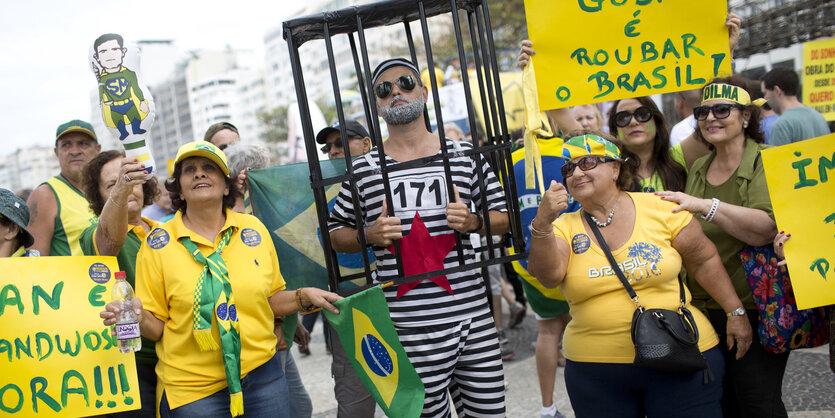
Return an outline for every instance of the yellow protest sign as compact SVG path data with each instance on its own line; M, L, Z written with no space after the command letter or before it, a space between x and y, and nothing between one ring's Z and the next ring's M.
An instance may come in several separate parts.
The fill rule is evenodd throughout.
M0 415L15 417L76 417L104 414L140 408L140 400L134 355L119 353L116 339L103 324L99 314L110 299L113 277L118 265L115 257L34 257L30 258L0 258L0 331Z
M798 308L803 309L835 304L835 204L835 154L835 133L820 137L765 150L761 153L773 209L778 229L792 235L785 245L785 254Z
M823 115L827 121L835 121L835 39L829 39L804 43L803 50L804 57L802 78L803 92L803 103L813 108Z
M535 50L536 74L540 105L543 110L604 101L698 88L717 76L731 75L728 34L726 25L727 5L725 0L709 0L697 2L686 0L525 0L528 32Z

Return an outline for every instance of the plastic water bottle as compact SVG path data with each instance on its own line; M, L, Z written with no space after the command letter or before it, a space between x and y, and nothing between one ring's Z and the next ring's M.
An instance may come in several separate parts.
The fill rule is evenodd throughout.
M132 286L125 280L126 276L124 271L115 272L115 281L112 291L112 301L116 301L120 302L120 314L115 327L119 350L122 353L128 353L139 351L141 347L140 331L137 317L133 307L132 301L134 297L134 292Z

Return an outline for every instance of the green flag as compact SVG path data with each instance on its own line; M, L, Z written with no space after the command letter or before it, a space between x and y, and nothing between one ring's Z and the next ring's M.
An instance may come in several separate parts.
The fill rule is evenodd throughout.
M328 278L314 200L313 190L310 185L309 163L305 162L247 171L248 190L253 215L257 217L272 234L272 240L279 258L280 269L288 290L304 287L317 287L328 290ZM361 254L339 254L338 259L342 276L364 271ZM344 159L319 161L323 178L330 178L344 174L346 168ZM292 345L293 337L297 323L295 314L287 317L282 327L288 345ZM340 183L325 188L326 198L331 208L340 189ZM341 283L340 288L357 287L353 282ZM374 262L374 252L369 248L369 261ZM363 284L365 280L359 279L357 284Z
M280 269L289 290L310 286L328 289L327 272L313 193L310 183L309 167L307 162L247 171L252 212L271 232L276 251L279 256ZM363 272L364 268L361 253L345 254L340 253L337 258L342 276ZM345 159L319 161L323 179L331 178L345 173ZM325 188L326 199L331 207L341 187L339 183ZM342 283L340 288L356 287L350 283ZM369 261L374 262L374 253L369 249ZM364 280L359 280L359 284L364 284Z
M409 361L391 321L388 307L381 286L375 286L366 290L333 303L341 311L337 316L323 309L325 317L337 333L340 341L358 374L378 404L389 417L419 417L424 404L425 389L416 371Z

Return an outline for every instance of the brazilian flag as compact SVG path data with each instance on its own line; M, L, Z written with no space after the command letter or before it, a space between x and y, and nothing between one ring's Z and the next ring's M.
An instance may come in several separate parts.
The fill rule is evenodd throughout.
M400 342L390 318L388 307L381 286L375 286L334 303L341 313L336 315L324 310L325 317L336 331L343 346L356 371L378 404L389 417L419 417L424 404L425 389L417 373L411 364Z

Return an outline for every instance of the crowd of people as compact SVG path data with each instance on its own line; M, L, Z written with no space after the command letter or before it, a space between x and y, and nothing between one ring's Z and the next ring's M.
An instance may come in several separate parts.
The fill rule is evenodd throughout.
M425 388L424 417L505 416L504 342L501 301L506 299L511 314L507 327L519 325L529 303L537 320L536 361L543 417L562 417L553 398L557 366L564 366L568 397L576 417L788 416L780 393L789 353L775 354L764 349L754 334L759 317L738 253L746 247L773 244L779 255L788 235L777 231L759 151L830 133L824 117L797 100L798 78L794 70L777 67L755 82L736 75L712 80L700 89L676 93L675 107L680 120L672 129L652 97L625 98L607 104L608 113L596 103L548 112L560 138L536 140L552 144L560 160L526 229L529 253L521 272L543 287L516 278L512 268L455 269L475 262L488 239L499 247L510 226L505 192L488 158L465 152L473 148L458 125L445 126L446 139L427 129L423 116L429 92L428 75L404 57L381 61L371 78L376 106L390 133L382 148L359 121L347 120L322 129L315 137L324 155L351 163L355 182L344 182L330 212L328 231L334 250L341 253L368 251L375 261L374 281L383 283L430 264L451 272L433 279L385 287L384 293L398 337ZM300 353L307 353L315 314L289 324L285 316L323 308L338 315L339 294L312 287L287 290L269 230L250 211L245 184L246 170L270 165L261 148L241 141L237 128L227 121L210 126L203 139L180 147L170 177L145 179L144 165L118 151L102 152L91 124L77 119L58 126L54 145L61 172L34 189L27 201L0 188L0 257L114 255L136 293L132 306L139 319L143 348L135 354L142 409L113 415L145 417L244 416L310 417L313 408L284 335L292 327ZM706 368L683 375L635 366L635 352L630 327L636 306L691 311ZM334 330L325 329L340 417L374 417L376 403L353 368ZM450 250L435 259L396 258L394 248L416 229ZM115 324L122 306L111 302L101 314L105 326ZM535 53L532 43L523 40L517 63L523 69ZM732 51L739 33L740 20L732 14L727 20ZM612 259L630 280L632 288L623 289ZM460 78L452 64L445 75L439 69L435 77ZM562 299L543 290L557 287ZM529 296L514 295L511 284Z

